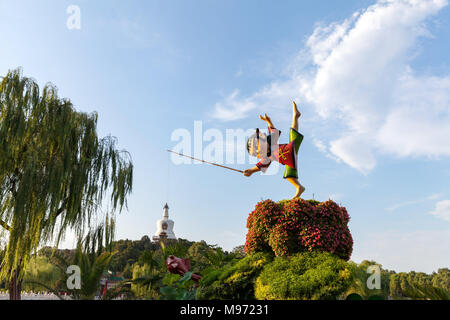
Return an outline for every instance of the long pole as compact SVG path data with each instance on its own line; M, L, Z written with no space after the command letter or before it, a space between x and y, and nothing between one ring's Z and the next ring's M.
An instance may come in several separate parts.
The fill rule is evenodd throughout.
M210 162L208 162L204 160L199 159L189 156L179 153L175 152L171 150L166 150L169 152L171 152L178 155L185 157L202 162L208 164L209 164L220 167L230 170L242 173L244 172L241 170L236 169L225 166Z

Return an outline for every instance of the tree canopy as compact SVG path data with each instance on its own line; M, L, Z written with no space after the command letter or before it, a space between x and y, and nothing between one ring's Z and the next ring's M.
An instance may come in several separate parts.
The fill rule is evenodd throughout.
M22 76L21 68L7 73L0 81L0 225L9 231L1 269L0 278L11 278L13 270L19 270L26 265L32 252L37 250L38 246L53 240L58 244L69 229L74 230L78 237L82 236L91 226L101 204L107 201L113 212L122 210L132 189L133 167L130 154L126 151L117 149L117 139L111 136L99 138L97 134L97 113L84 113L75 110L70 100L59 98L57 88L51 84L45 85L41 91L38 85L33 79Z

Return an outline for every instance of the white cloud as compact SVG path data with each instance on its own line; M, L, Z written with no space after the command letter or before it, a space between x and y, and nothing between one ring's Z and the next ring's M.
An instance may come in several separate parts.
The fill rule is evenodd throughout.
M345 162L352 167L357 169L363 173L367 173L374 168L376 162L370 146L370 141L367 141L365 136L358 136L354 135L340 138L331 142L330 151L336 156L341 159Z
M224 121L232 121L246 118L251 111L256 110L271 110L284 107L289 104L299 96L298 88L300 84L300 79L295 79L293 78L288 81L271 83L248 97L240 97L240 90L235 90L222 101L216 103L214 112L213 112L211 117Z
M215 111L212 117L225 121L230 121L242 119L246 117L248 112L256 108L256 105L252 98L240 99L239 96L239 90L235 90L233 93L226 97L224 101L216 103L215 107Z
M327 148L323 141L320 140L316 138L313 138L313 143L319 151L324 152L322 153L327 153Z
M448 221L450 221L450 200L443 200L436 203L435 208L434 210L429 213L439 218Z
M286 108L293 99L308 103L320 116L309 134L320 136L320 141L327 141L316 146L323 152L323 145L335 156L359 171L366 173L375 168L378 154L387 154L401 157L416 156L437 157L450 155L450 144L446 141L450 133L450 77L424 76L418 75L409 66L420 48L418 40L423 37L430 37L431 33L427 28L427 21L448 4L447 0L381 0L364 10L355 13L343 22L317 27L307 41L299 56L302 62L297 57L288 68L293 71L290 79L274 81L263 88L246 97L240 97L237 91L216 105L214 117L225 121L242 119L255 110L268 112L281 107ZM308 68L296 67L304 64L305 54L309 62ZM327 123L327 133L323 132L323 123Z
M341 162L341 159L340 159L329 152L327 145L321 140L315 137L312 137L312 142L315 147L321 152L331 159L335 160L337 162Z

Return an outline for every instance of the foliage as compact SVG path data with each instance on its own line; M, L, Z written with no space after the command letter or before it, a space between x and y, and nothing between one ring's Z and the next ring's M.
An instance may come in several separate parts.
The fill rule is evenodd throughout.
M131 279L132 277L132 269L130 265L128 263L123 270L122 272L122 276L126 279Z
M441 268L440 270L439 268L437 273L433 273L432 278L432 285L435 287L441 288L446 290L450 292L450 270L447 268Z
M49 259L55 254L56 254L61 257L67 261L71 261L73 260L75 255L76 249L60 249L54 248L47 246L45 246L38 251L38 256L42 256L47 258Z
M9 279L16 270L20 271L26 268L32 254L42 244L55 239L57 245L68 229L72 229L80 237L90 228L89 222L96 216L99 204L109 197L112 210L122 210L132 189L132 179L133 167L130 156L126 151L117 150L117 140L110 136L98 138L96 129L98 117L96 113L89 114L75 111L70 100L58 98L56 86L48 84L41 91L34 80L22 76L21 69L7 72L0 82L0 225L10 232L0 274L1 279Z
M392 296L396 299L432 300L450 300L450 292L444 288L440 287L435 287L433 284L433 275L428 275L424 273L408 272L410 273L400 273L392 275L390 281L390 291Z
M381 299L387 300L390 292L390 276L395 272L383 269L380 264L379 264L374 261L363 260L359 265L353 262L349 262L354 271L355 277L353 282L347 291L344 295L345 297L353 293L360 295L363 299L367 299L372 296L379 296L383 298ZM372 273L368 273L368 268L377 264L380 268L380 289L369 289L367 285L367 281L371 274Z
M225 251L223 251L220 247L217 247L213 248L208 252L205 255L210 269L219 269L223 267L225 265L234 260L238 257L238 254L234 253L229 253Z
M139 298L148 299L156 299L160 297L158 290L161 281L163 277L160 271L155 265L147 264L140 265L137 263L133 265L131 287L131 291L135 297Z
M232 254L233 252L236 256L236 258L241 258L245 257L246 253L245 252L245 246L243 245L239 245L241 246L238 246L234 248L233 247Z
M167 258L171 255L173 255L181 258L187 256L189 247L184 243L182 242L177 241L175 242L169 242L166 246L165 244L161 242L161 250L162 256L161 256L163 264L165 265L165 262Z
M25 291L31 291L35 292L40 291L47 291L46 287L36 284L38 283L54 284L62 277L61 270L51 263L49 259L45 256L33 256L30 261L27 267L24 271L24 275L22 289Z
M184 257L187 255L190 243L191 242L183 241L169 242L167 244L161 243L159 249L155 250L147 250L142 252L137 262L133 266L133 276L131 282L131 290L136 297L146 299L160 299L161 297L160 289L164 284L163 280L173 275L168 273L166 265L166 260L171 254L180 257Z
M54 283L50 283L34 279L29 279L25 284L37 285L46 289L54 293L59 297L59 292L63 291L68 292L73 299L80 300L92 300L99 291L100 287L100 280L107 269L112 257L115 253L110 251L114 233L115 226L114 219L106 217L105 222L87 234L84 239L79 238L73 260L67 260L56 252L50 257L52 264L59 269L60 278ZM67 281L69 276L66 272L70 265L75 265L80 268L81 284L81 288L77 288L71 289L67 287Z
M190 260L193 273L207 273L214 269L219 269L230 262L238 257L239 253L228 252L223 250L215 245L209 245L204 241L202 241L193 243L189 248L188 253L188 257Z
M196 288L194 288L194 283L191 279L193 272L186 272L182 278L178 275L168 274L163 281L166 285L160 288L160 292L163 300L194 300L196 293Z
M234 250L231 254L213 245L209 245L203 241L194 243L183 240L182 243L187 247L187 256L198 269L194 272L203 275L195 298L202 299L255 299L255 283L263 267L271 264L272 259L271 254L265 253L253 254L246 256L239 255L240 250ZM163 249L157 245L147 241L147 236L138 241L125 240L113 242L113 249L118 248L117 243L132 245L122 246L123 250L130 252L129 248L134 247L139 254L134 259L133 264L126 264L122 270L118 269L127 280L115 288L107 291L104 299L111 299L120 294L125 294L128 299L177 299L183 296L177 282L181 276L168 273L165 263ZM338 296L342 299L349 299L356 295L365 300L370 300L377 296L381 299L387 299L389 295L397 299L446 299L448 291L445 287L448 279L449 273L447 268L439 269L437 273L427 274L418 272L398 273L381 268L381 290L369 290L366 285L368 277L367 268L378 263L371 261L364 261L359 264L352 262L348 263L354 276L351 284L346 291ZM64 268L59 269L53 264L57 264L57 256L61 256L61 260L66 261L65 265L73 264L77 250L59 250L46 247L39 251L38 255L33 257L24 274L23 290L39 290L59 292L66 289L64 285L67 278L62 276ZM267 258L259 269L251 267L260 255L267 255ZM180 247L169 249L173 252L180 250L182 254L186 249ZM185 290L192 293L194 288L190 286ZM178 292L179 296L173 296L174 292ZM85 244L82 249L87 253ZM162 289L168 286L174 289ZM115 256L110 261L110 267ZM91 245L87 247L99 248ZM45 286L37 284L42 282ZM196 263L200 259L201 264ZM166 246L171 247L173 243Z
M117 272L123 271L127 264L131 266L132 265L137 262L143 251L155 251L159 249L159 244L153 243L148 236L144 236L139 240L119 240L113 243L113 250L117 252L117 253L113 258L111 262L111 270Z
M188 250L188 254L191 264L192 270L196 273L200 272L206 268L208 267L209 263L207 256L211 250L212 250L210 245L209 245L204 241L199 241L201 242L196 242L191 245Z
M135 297L146 299L157 299L160 297L159 290L164 275L167 271L165 265L165 261L163 253L160 251L147 250L142 252L137 262L132 267L132 271L131 290Z
M149 251L144 251L140 256L137 263L139 265L147 265L151 268L154 268L158 266L159 264L158 258L157 257L157 253L154 251L147 250Z
M403 295L411 299L418 300L450 300L450 292L444 289L432 286L428 286L413 284L410 289L403 293Z
M254 299L254 282L264 266L271 261L273 258L272 254L261 252L249 255L239 260L233 260L222 268L210 270L210 272L205 274L200 281L200 288L198 289L196 298L200 300L213 299L220 299L224 300L231 299Z
M354 277L353 270L349 263L328 252L315 252L310 252L298 253L289 257L277 257L273 262L266 265L257 279L255 287L255 295L257 299L264 300L284 300L288 299L305 300L318 300L329 299L333 300L346 291L351 284Z
M259 202L252 213L248 216L247 225L248 231L244 250L248 254L260 251L265 252L274 252L276 256L288 256L300 252L317 250L330 252L348 261L352 252L353 240L347 225L350 218L345 208L339 206L331 200L319 203L318 201L297 199L287 200L276 203L270 200Z

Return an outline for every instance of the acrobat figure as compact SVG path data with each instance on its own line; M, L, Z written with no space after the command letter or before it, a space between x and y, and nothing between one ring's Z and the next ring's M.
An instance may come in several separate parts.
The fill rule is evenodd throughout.
M297 161L297 154L300 146L303 140L303 135L298 132L298 120L301 114L298 110L295 102L293 102L293 115L292 126L290 130L290 142L287 144L278 144L278 139L282 131L276 130L271 120L266 114L259 118L267 123L269 135L264 134L260 134L259 129L256 129L256 133L251 136L247 142L247 149L250 155L256 157L260 160L255 167L248 169L242 173L249 178L254 173L260 171L265 172L273 160L285 165L284 178L294 185L296 192L294 198L301 196L305 189L298 180Z

